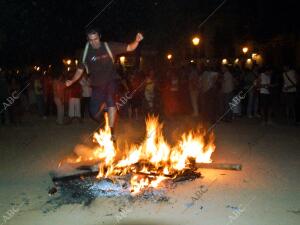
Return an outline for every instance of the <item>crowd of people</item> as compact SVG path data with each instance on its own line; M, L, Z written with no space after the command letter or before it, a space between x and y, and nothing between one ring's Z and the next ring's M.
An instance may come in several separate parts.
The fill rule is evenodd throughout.
M258 117L263 125L270 125L285 118L285 122L289 124L296 124L299 119L299 99L298 76L295 70L288 66L284 66L282 71L273 69L267 66L261 67L256 65L252 68L242 68L238 66L219 65L219 66L196 64L191 64L178 70L171 69L168 71L160 89L164 111L165 115L170 115L178 113L189 113L194 117L199 117L204 121L212 123L220 121L230 122L242 116L246 116L250 119Z
M135 70L128 72L122 72L122 76L118 81L118 89L115 102L120 104L118 108L120 117L126 117L137 120L142 119L148 114L158 114L165 118L172 118L178 115L189 115L193 118L212 123L220 121L231 122L240 117L245 116L250 119L258 118L263 125L270 125L279 121L283 121L289 124L296 124L299 119L299 85L297 72L289 66L284 66L281 71L273 69L267 66L263 67L243 68L237 66L200 64L190 63L180 67L172 66L164 70L157 71L150 69L145 71ZM69 124L75 121L82 122L89 117L89 104L92 92L89 74L85 73L82 78L69 87L64 83L73 76L74 70L63 73L50 73L44 74L35 70L31 75L5 75L3 71L0 77L0 93L1 107L0 124L22 124L24 114L36 114L45 119L56 116L56 123L60 125ZM13 101L8 101L10 96L14 96ZM126 95L127 101L123 102Z

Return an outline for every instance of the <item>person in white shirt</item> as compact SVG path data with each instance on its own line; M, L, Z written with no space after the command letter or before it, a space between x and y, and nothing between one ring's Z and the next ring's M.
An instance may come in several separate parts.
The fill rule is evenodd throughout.
M296 70L291 69L290 66L284 66L283 78L283 82L282 93L283 91L285 97L286 113L286 117L289 123L295 123L296 121L296 94L297 88L296 90L297 82L297 75L295 71Z
M194 64L192 64L190 69L189 76L189 88L190 98L193 110L193 112L192 116L194 117L198 117L199 115L198 99L199 95L199 89L200 91L199 84L199 77L196 65Z
M223 111L222 116L225 112L224 121L230 122L232 119L232 112L233 111L229 110L230 106L229 103L232 101L233 95L234 86L233 77L229 70L227 66L223 65L221 69L223 74L222 75L222 101Z
M271 111L270 112L271 98L271 94L270 90L271 86L271 81L272 71L270 68L266 68L263 73L260 74L258 82L259 82L260 101L261 105L261 110L263 117L262 116L263 121L262 124L264 125L269 124L271 123L270 119L270 115Z
M201 106L203 114L204 120L206 122L214 123L216 120L216 113L217 109L216 100L217 96L216 89L216 83L218 76L218 72L217 72L212 69L208 69L203 72L203 73L200 79L201 93Z
M84 73L84 74L79 83L80 83L82 89L81 106L81 118L84 119L86 112L88 112L89 105L91 97L92 91L92 89L90 85L90 79L86 73Z

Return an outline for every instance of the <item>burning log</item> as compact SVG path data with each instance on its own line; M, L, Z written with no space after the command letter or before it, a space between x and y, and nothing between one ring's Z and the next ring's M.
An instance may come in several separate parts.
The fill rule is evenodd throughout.
M68 181L78 179L82 179L88 177L95 177L99 174L98 168L94 168L89 166L84 166L86 167L81 167L77 168L82 171L79 172L74 174L57 176L53 175L52 176L52 180L54 183ZM196 169L201 168L213 169L228 170L234 170L238 171L242 170L242 166L241 164L221 163L195 163L193 167ZM181 178L186 176L188 176L187 177L191 175L191 173L187 173L186 171L180 175L178 175L175 182L179 182L181 179L186 180L188 180L188 178ZM156 173L150 173L136 172L136 174L143 175L158 176L162 174ZM169 175L163 175L166 177L171 178L175 175L171 174ZM192 174L195 174L194 170ZM83 171L82 170L82 169L87 169ZM189 171L193 171L191 170L186 170Z
M161 175L165 177L172 178L176 176L173 174L174 175L170 174L161 174L150 172L152 173L137 172L134 174L149 176L160 176Z
M66 182L78 179L82 179L90 177L96 177L100 171L96 170L91 170L93 169L86 171L80 171L79 173L67 175L56 176L53 174L51 175L53 183L56 184L64 182ZM163 174L163 176L171 179L174 178L174 182L179 182L187 180L193 180L197 178L201 177L201 173L193 171L189 169L190 170L186 170L182 173L176 176L175 174ZM155 173L133 172L133 174L148 176L153 176L157 177L161 175L162 174ZM104 178L109 180L111 180L108 178Z
M242 165L240 164L223 163L197 163L193 166L196 168L203 168L212 169L229 170L235 170L239 171L242 170Z
M201 177L201 173L200 172L196 172L190 169L186 170L181 174L177 176L174 180L174 182L180 182L188 180L194 180Z

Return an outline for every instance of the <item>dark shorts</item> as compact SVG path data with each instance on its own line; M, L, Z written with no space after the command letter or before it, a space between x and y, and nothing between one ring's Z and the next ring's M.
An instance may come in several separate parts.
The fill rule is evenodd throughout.
M97 117L101 116L99 113L100 108L104 103L105 105L105 107L113 107L115 106L115 102L116 86L115 82L112 82L107 85L103 87L92 87L92 93L90 101L90 112L92 117L98 121L99 119L99 121L102 119Z

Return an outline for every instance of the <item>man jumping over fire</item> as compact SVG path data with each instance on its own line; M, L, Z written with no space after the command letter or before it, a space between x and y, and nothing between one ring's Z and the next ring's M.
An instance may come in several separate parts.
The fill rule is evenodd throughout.
M114 63L114 56L127 52L135 51L143 37L141 33L137 33L135 40L132 43L128 44L112 42L101 42L100 40L101 36L96 29L92 29L86 32L88 41L84 50L82 60L77 69L72 79L67 81L66 82L66 86L70 86L80 79L85 69L91 76L91 80L92 94L90 104L90 114L97 122L102 123L103 113L102 113L105 107L108 113L108 120L111 131L113 141L115 141L115 131L114 131L116 115L117 111L115 103L116 80L118 76Z

